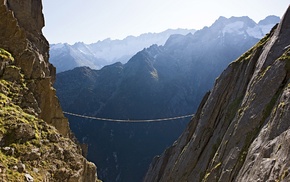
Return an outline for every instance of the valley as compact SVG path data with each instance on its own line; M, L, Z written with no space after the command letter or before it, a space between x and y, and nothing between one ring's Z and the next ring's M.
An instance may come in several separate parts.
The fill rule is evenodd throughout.
M7 182L102 182L205 182L220 181L224 182L265 181L285 182L290 181L290 128L290 6L286 0L277 2L259 0L250 2L214 1L209 2L177 1L121 1L82 1L32 0L28 1L10 0L0 0L0 182ZM176 27L193 27L199 23L211 21L208 25L197 29ZM288 8L281 18L270 14L279 14L284 3ZM153 32L144 33L149 27ZM106 38L107 34L117 39Z
M193 34L181 35L176 34L169 37L163 46L155 44L138 52L126 63L119 62L106 66L98 71L87 67L80 67L57 74L55 87L63 109L65 111L88 116L128 120L133 119L150 119L171 117L195 113L204 96L213 86L216 79L229 63L235 60L244 52L253 46L280 20L276 17L269 17L257 24L248 17L236 17L228 18L220 17L212 26L203 28ZM153 157L160 154L179 137L186 127L190 119L151 123L122 123L108 122L79 118L72 116L66 115L69 119L71 128L80 142L88 145L88 159L98 165L98 176L105 181L141 181Z

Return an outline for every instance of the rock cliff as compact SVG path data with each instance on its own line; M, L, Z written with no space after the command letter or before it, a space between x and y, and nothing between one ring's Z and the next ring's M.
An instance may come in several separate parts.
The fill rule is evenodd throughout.
M187 128L177 141L160 156L154 159L143 181L160 181L249 181L289 181L290 159L289 149L290 131L289 127L290 111L290 9L289 7L279 25L274 27L271 32L252 48L238 59L230 64L226 70L218 78L212 91L205 96L194 118L193 117Z
M24 1L14 0L1 0L0 3L0 69L0 177L1 181L90 181L96 181L96 169L95 165L89 162L81 155L81 151L79 146L72 141L74 140L69 128L68 121L64 116L58 100L55 94L55 89L51 86L55 78L55 69L48 61L49 44L43 35L41 31L44 25L44 18L42 12L42 4L41 0L28 0Z

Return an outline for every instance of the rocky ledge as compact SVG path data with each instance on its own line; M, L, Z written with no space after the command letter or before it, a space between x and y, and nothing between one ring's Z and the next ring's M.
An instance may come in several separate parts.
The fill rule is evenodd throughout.
M15 0L0 0L0 80L0 181L48 181L93 182L97 180L96 175L96 166L85 159L80 148L75 142L69 128L68 121L64 116L52 84L55 78L55 69L48 61L48 56L49 44L43 35L41 30L44 25L44 20L42 12L42 4L41 0L27 0L23 1Z

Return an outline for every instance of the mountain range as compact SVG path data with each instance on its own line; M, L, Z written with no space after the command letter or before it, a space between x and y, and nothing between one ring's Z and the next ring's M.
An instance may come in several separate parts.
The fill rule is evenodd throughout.
M227 67L229 63L237 59L240 55L258 42L260 38L278 22L279 18L274 16L270 16L257 24L248 17L233 17L229 18L221 17L210 26L197 31L193 34L181 35L171 35L163 46L153 45L138 52L125 65L120 62L106 66L99 70L94 70L88 67L77 68L57 74L55 86L62 106L65 111L91 116L120 119L147 119L169 117L195 113L203 97L212 87L219 74ZM68 116L72 130L80 141L88 145L88 158L97 164L99 177L106 181L141 181L153 156L157 155L176 140L186 126L187 120L154 123L124 124L82 119ZM102 150L98 147L102 145Z
M190 33L194 34L196 30L192 29L169 29L165 31L160 33L149 33L143 34L139 36L129 36L122 40L115 40L107 39L90 44L86 44L81 42L75 43L74 45L70 45L66 43L52 44L50 46L50 62L56 67L57 73L72 69L76 67L87 66L93 69L100 69L104 66L112 64L116 62L126 63L131 57L139 51L154 44L160 45L164 45L166 41L171 35L178 34L185 35ZM235 31L235 33L246 34L249 36L260 39L264 36L275 23L279 21L278 17L270 16L265 19L257 23L253 21L247 21L247 25L243 26L243 21L232 23L234 24L229 24L224 28L223 33L230 33ZM220 19L227 19L224 17L220 17Z
M50 46L50 62L57 67L57 73L72 69L76 67L87 66L93 69L99 69L104 66L118 62L126 63L131 57L139 51L146 47L153 45L151 44L163 45L170 36L170 35L177 34L185 35L189 33L194 33L196 30L180 29L169 29L160 33L150 33L142 34L139 36L129 36L122 40L111 40L110 38L90 44L86 44L82 42L75 43L74 45L70 45L66 43L52 44Z

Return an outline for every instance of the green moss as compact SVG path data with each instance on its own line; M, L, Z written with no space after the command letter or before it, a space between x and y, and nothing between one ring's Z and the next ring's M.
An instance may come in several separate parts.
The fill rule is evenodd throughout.
M41 165L43 166L47 166L48 165L46 161L41 161Z
M19 179L23 179L24 176L18 172L13 169L13 166L16 166L19 161L18 159L12 156L9 156L2 153L2 151L0 151L0 159L1 163L5 168L7 177L6 175L6 178L10 181L19 181Z
M281 180L284 180L286 176L287 177L289 175L289 171L287 170L285 170L282 175L281 178Z
M243 54L236 60L233 62L242 62L248 60L250 60L251 57L255 49L256 48L252 48Z
M13 106L13 107L17 107L18 103L19 105L21 100L22 100L23 94L24 89L28 89L22 85L21 84L21 83L12 82L3 80L0 80L1 93L0 104L5 105L6 108L9 104L11 106L12 103L17 106ZM5 97L3 96L4 94L5 96ZM1 102L2 99L2 104Z
M40 141L41 139L39 127L39 119L35 116L27 113L23 111L21 107L17 105L17 97L22 97L21 92L21 85L11 82L3 80L0 80L0 85L2 89L0 95L0 131L5 137L5 144L10 146L18 150L15 151L20 155L27 153L29 148L33 145L40 148L41 144ZM20 141L15 139L15 135L13 131L13 127L17 127L17 125L22 123L29 124L33 128L35 132L35 136L33 140L30 140L32 144L28 143L21 144Z
M211 169L207 172L202 180L203 181L207 181L209 176L210 176L211 173L219 168L221 168L219 167L223 164L220 162L218 163Z
M12 53L10 53L4 49L2 48L0 48L0 57L3 59L11 59L9 60L14 61L14 59L12 55L10 54Z
M210 175L212 173L208 172L207 172L204 177L202 181L207 181L207 179Z
M23 104L25 101L25 94L30 93L26 85L28 82L22 75L19 80L11 81L0 79L0 133L3 137L1 146L10 147L14 149L14 153L10 154L2 153L0 148L0 162L4 167L6 171L2 173L8 177L4 181L24 181L24 173L21 173L15 170L15 165L20 161L26 166L26 173L30 174L34 179L34 181L43 181L43 174L50 173L53 177L53 174L58 168L60 166L71 171L75 169L75 163L71 163L63 160L63 156L51 152L56 148L64 148L75 153L77 157L81 155L70 139L59 137L59 142L50 143L49 138L51 134L58 134L56 129L34 115L25 112L25 109L30 110L34 108L22 108ZM19 136L15 138L15 131L20 125L34 129L35 134L26 139L22 140ZM33 150L37 152L35 160L30 159ZM16 66L12 69L18 69ZM40 170L38 172L34 169ZM52 181L54 180L52 176Z
M213 170L214 170L220 167L222 163L220 162L214 166Z
M13 169L13 166L17 166L17 164L21 161L17 158L26 154L30 151L33 146L33 145L28 142L24 144L13 144L9 147L13 147L15 150L16 154L12 155L14 156L10 156L3 154L0 150L0 159L2 166L3 164L6 170L5 175L6 173L6 178L10 181L22 181L23 178L24 180L24 175L25 173L21 173ZM25 167L26 173L27 173L31 175L34 179L36 181L42 181L42 176L41 178L40 174L36 174L33 170L33 166L34 166L33 162L27 162L25 163ZM20 150L21 152L21 153L19 152Z
M216 143L213 145L211 155L210 153L210 158L213 159L214 162L215 160L218 155L218 149L220 145L221 141L221 140L222 139L218 138ZM214 170L216 170L221 164L222 163L218 163L216 166L211 169L207 169L207 171L202 173L201 173L200 177L201 175L200 181L207 181L207 179L209 176L213 171Z
M271 67L272 66L269 66L261 72L259 76L260 79L264 77L267 72Z
M286 102L280 102L278 106L278 108L284 108L286 104L284 103Z
M249 50L242 55L235 61L233 62L241 62L250 60L253 55L254 52L259 49L263 47L269 40L271 36L270 36L271 34L270 33L268 34L263 38L255 45Z
M284 52L284 53L278 60L284 61L285 59L286 61L290 60L290 47L289 49Z
M285 61L286 63L285 68L287 72L288 76L288 80L290 76L290 47L288 50L284 52L284 54L277 60L281 61ZM288 86L289 88L289 85Z
M289 174L289 169L285 170L284 170L281 176L279 176L279 178L275 180L275 182L279 182L284 181L284 180Z
M256 48L264 46L269 40L271 37L271 33L269 33L265 35L254 47L256 47ZM273 31L274 30L270 31L273 32Z

